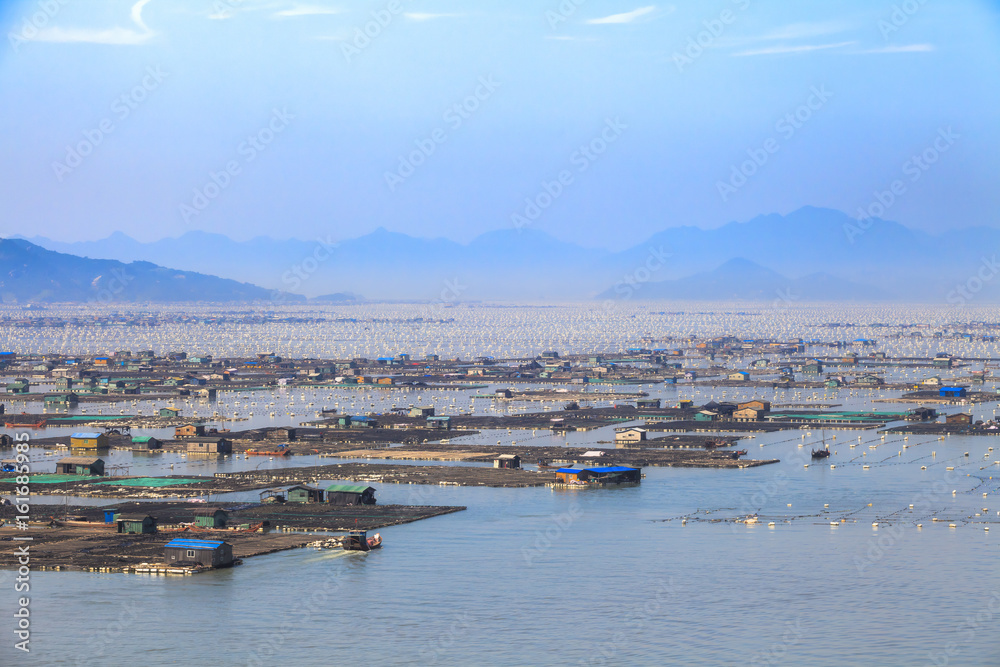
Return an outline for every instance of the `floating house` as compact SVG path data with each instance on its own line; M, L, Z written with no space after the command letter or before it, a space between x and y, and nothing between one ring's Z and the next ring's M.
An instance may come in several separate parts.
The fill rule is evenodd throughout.
M297 485L288 489L287 494L287 501L290 502L302 503L323 502L324 498L324 490L320 488L307 485Z
M635 427L616 432L615 437L616 444L633 443L641 442L646 440L647 430L642 428Z
M967 389L964 387L941 387L939 390L939 397L959 398L963 398L967 396Z
M188 453L199 454L228 454L232 452L232 442L227 439L219 437L194 437L192 438L187 438L187 445L186 449Z
M521 459L519 455L513 454L502 454L494 459L494 468L501 469L499 468L508 469L521 469Z
M70 442L71 449L106 449L109 447L107 435L95 432L79 432L71 435Z
M102 459L98 458L75 456L63 458L56 463L56 474L103 476L105 469L105 463Z
M204 425L187 424L182 426L175 427L174 439L182 439L205 436L205 429Z
M956 413L954 414L946 415L945 422L948 424L965 424L967 425L972 423L972 415L965 413Z
M276 427L278 428L267 429L265 438L269 440L290 441L294 441L297 436L297 430L293 427Z
M597 485L629 483L638 483L641 479L641 469L623 466L602 466L598 467L572 467L562 468L556 471L556 479L561 483L574 485L578 484Z
M78 404L79 398L77 394L72 392L65 393L51 394L44 397L43 402L46 407L51 405L60 406L70 406Z
M155 534L157 531L157 520L153 517L149 515L139 514L119 514L117 520L117 532L131 534Z
M736 407L740 410L747 409L753 409L762 412L769 412L771 409L771 403L768 401L755 399L749 401L738 403Z
M377 502L374 495L375 489L369 486L361 485L336 484L328 486L325 490L327 503L333 505L345 506L356 505L373 505Z
M147 451L158 450L162 448L162 444L160 440L151 436L136 436L131 439L133 451Z
M14 394L27 394L30 390L30 382L25 378L16 378L15 380L7 385L7 393Z
M224 541L175 538L164 546L164 561L169 564L182 564L199 565L209 567L222 567L231 566L234 562L232 545Z
M220 508L204 508L194 512L194 522L195 526L203 528L218 529L225 528L228 518L228 513L224 510Z
M432 416L427 418L426 423L427 428L439 430L450 430L451 426L451 416Z

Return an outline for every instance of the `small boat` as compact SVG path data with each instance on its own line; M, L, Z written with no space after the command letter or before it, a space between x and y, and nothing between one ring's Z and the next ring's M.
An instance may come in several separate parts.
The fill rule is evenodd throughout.
M819 449L812 450L811 455L812 459L821 459L828 458L831 454L828 447L825 442L825 430L822 437L822 443L823 447Z
M382 543L381 535L377 533L373 536L368 538L366 531L350 531L342 540L342 548L347 551L360 551L365 552L382 547Z

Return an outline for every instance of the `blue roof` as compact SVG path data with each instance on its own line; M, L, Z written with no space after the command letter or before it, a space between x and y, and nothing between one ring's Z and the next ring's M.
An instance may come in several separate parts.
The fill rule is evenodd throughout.
M591 472L606 473L631 471L640 470L637 468L622 466L599 466L597 467L568 467L557 470L557 473L577 473L584 470Z
M72 438L80 438L93 439L97 438L102 434L95 432L78 432L71 435Z
M213 550L220 547L225 543L222 541L175 538L165 545L166 548L202 549L208 549Z

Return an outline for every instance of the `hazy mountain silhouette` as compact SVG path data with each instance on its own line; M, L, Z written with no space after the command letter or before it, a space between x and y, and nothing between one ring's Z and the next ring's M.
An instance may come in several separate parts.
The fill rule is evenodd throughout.
M733 258L714 269L678 279L631 284L623 281L598 296L602 299L628 298L639 300L663 299L668 300L736 301L742 300L771 302L777 304L791 305L796 302L837 301L882 301L887 297L884 292L870 287L839 279L824 273L816 273L793 280L745 258Z
M442 238L423 239L381 229L353 239L278 240L260 237L239 243L219 234L196 232L143 244L119 232L99 241L64 243L43 238L28 239L54 251L127 261L141 260L313 296L334 293L358 293L370 298L448 302L489 299L580 300L604 294L620 282L648 273L649 284L712 272L731 258L744 258L791 280L802 280L809 294L829 294L831 298L946 302L949 292L969 279L992 254L983 252L1000 246L1000 230L985 227L961 229L933 235L877 218L861 223L841 211L806 206L787 215L769 214L707 230L689 226L671 227L630 248L618 252L589 248L555 238L538 228L504 229L482 234L466 245ZM774 288L774 279L754 274L745 279L762 281L760 286L740 289L762 294ZM979 299L993 301L1000 297L999 279L976 294ZM697 278L724 281L722 274Z
M189 301L211 301L215 302L269 300L274 296L273 291L249 284L198 273L165 268L148 262L125 263L114 260L92 259L54 252L20 239L0 239L0 295L4 302L94 302L103 303L149 301L166 302ZM288 302L303 301L303 297L296 295L282 295Z

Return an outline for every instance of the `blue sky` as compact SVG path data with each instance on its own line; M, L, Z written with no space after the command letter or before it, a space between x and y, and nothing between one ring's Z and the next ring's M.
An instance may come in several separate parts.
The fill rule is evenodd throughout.
M906 184L884 216L927 231L998 223L1000 156L1000 11L994 2L851 2L728 0L647 4L641 2L394 0L363 2L236 0L210 2L38 0L0 3L5 42L0 49L3 149L0 155L1 234L38 234L66 240L97 239L119 230L145 241L199 229L246 239L254 236L350 238L378 228L466 241L484 232L523 224L591 247L623 248L665 228L687 224L708 227L807 205L826 206L857 215L897 180ZM913 169L912 156L934 160Z

